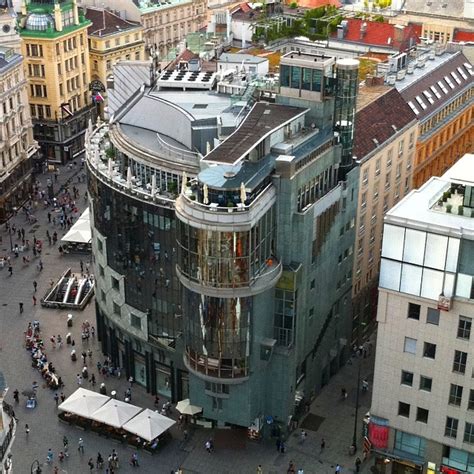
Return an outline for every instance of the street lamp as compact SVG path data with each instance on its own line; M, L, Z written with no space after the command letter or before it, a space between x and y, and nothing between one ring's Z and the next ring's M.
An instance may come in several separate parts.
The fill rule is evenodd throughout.
M13 245L11 231L11 227L10 222L8 226L8 231L10 243L10 249L12 253L13 250Z
M31 474L41 474L42 472L41 466L38 460L35 459L32 464L31 467L31 471L30 469Z

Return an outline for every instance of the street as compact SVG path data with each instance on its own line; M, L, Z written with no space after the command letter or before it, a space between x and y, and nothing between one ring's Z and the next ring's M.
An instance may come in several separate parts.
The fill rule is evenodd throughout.
M79 474L89 472L88 461L91 456L95 460L99 451L106 460L114 448L117 452L120 464L119 472L131 472L168 473L182 466L184 473L255 473L260 463L264 473L286 473L291 461L306 473L333 473L338 462L345 472L353 472L355 456L349 456L349 447L352 442L357 381L357 361L343 368L317 396L304 423L308 438L301 442L299 427L287 440L285 454L277 452L274 440L256 442L244 440L243 444L233 448L216 446L216 451L209 455L204 447L206 440L214 436L212 431L202 428L190 431L190 438L184 442L183 431L175 425L171 430L173 439L152 455L138 451L139 468L130 466L132 449L94 434L59 422L53 391L41 385L41 376L31 365L30 353L24 348L24 333L30 321L39 320L48 357L65 383L64 393L67 398L78 387L76 379L82 368L81 358L72 363L70 356L71 345L53 348L49 338L60 334L64 340L67 332L71 331L77 354L90 348L93 354L88 368L98 379L94 388L85 380L82 387L98 390L100 383L105 382L108 392L115 390L121 400L128 385L125 375L105 378L97 372L96 363L104 361L97 339L91 338L88 343L81 340L81 323L86 320L95 325L94 298L83 311L73 312L74 326L69 329L66 324L67 311L42 308L39 301L50 287L50 279L56 280L69 266L76 272L80 271L80 259L90 264L90 256L66 254L61 256L56 246L49 246L45 231L58 232L59 240L67 232L48 222L47 211L41 202L38 206L34 213L38 221L30 225L21 211L11 222L18 228L24 227L26 238L32 242L34 237L43 241L42 261L45 268L41 271L37 267L38 259L29 251L30 263L24 263L21 252L18 258L11 254L8 232L1 226L0 256L10 255L13 269L11 277L6 266L0 269L0 370L4 373L9 389L6 401L14 407L18 423L12 451L14 473L30 474L33 461L38 460L45 473L54 472L54 466L59 466L59 472ZM55 190L70 177L80 192L76 203L81 214L86 204L83 198L87 184L77 182L77 177L84 170L62 167ZM17 405L13 400L13 391L30 389L34 380L39 382L38 405L35 409L27 409L22 394ZM362 457L362 418L370 407L370 391L361 393L358 421L358 456ZM135 384L132 389L132 404L153 409L154 397ZM361 377L368 377L371 385L373 354L366 359L361 359ZM63 435L68 437L70 457L59 463L58 454L63 448ZM47 178L54 179L52 174L37 176L45 189ZM77 451L79 437L84 438L84 454ZM53 453L53 463L46 464L49 447ZM348 397L344 401L340 396L342 386L347 389ZM324 449L319 448L323 437L326 443ZM25 433L25 424L29 424L30 434ZM365 462L360 472L369 471ZM18 243L17 236L12 234L13 244ZM33 294L38 299L37 305L33 305ZM23 303L24 311L20 314L19 303ZM34 293L33 281L38 283ZM105 472L105 469L92 472Z

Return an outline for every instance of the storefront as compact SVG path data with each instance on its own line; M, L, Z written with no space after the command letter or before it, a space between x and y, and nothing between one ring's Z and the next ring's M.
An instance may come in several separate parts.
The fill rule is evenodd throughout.
M134 364L135 382L144 387L147 387L146 368L145 358L140 354L135 351L134 354Z
M156 388L158 394L168 398L172 398L172 384L171 369L169 366L159 363L155 363Z

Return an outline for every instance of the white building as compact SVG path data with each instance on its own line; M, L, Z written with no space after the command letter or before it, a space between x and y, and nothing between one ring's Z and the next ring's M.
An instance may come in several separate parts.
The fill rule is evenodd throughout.
M474 316L474 155L466 155L441 177L433 177L419 189L412 192L389 211L385 219L379 287L377 349L369 436L386 472L400 473L443 472L453 474L460 472L474 473L474 347L471 343L472 320Z
M218 70L221 74L227 71L232 71L236 73L247 73L259 75L259 76L267 74L269 70L269 61L267 58L246 54L223 53L219 58L218 63Z

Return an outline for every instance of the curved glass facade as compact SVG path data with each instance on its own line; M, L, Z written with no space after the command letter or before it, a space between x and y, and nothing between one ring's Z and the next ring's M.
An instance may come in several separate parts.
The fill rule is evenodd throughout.
M112 269L126 278L125 293L126 303L144 312L151 312L148 330L151 335L176 338L181 330L181 319L176 316L181 314L181 297L178 283L174 269L176 262L176 239L174 210L144 202L119 192L96 179L93 174L89 174L89 191L93 200L94 220L96 229L106 238L107 262Z
M210 376L221 378L233 378L244 377L248 375L248 362L250 338L250 322L252 307L252 298L219 298L207 296L184 289L184 301L186 353L186 358L190 368Z
M248 287L254 280L267 266L274 253L274 236L275 220L274 211L272 207L251 230L238 232L232 231L228 232L200 229L178 221L179 267L184 276L198 283L208 286L222 288Z

